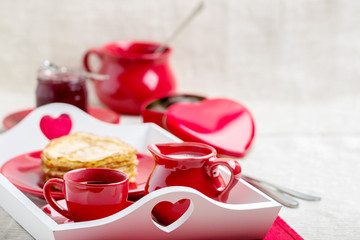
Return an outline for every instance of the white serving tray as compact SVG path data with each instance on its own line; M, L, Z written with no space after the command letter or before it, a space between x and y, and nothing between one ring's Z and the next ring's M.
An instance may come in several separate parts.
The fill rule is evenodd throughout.
M222 203L209 198L196 190L185 187L168 187L150 193L122 211L106 218L86 222L59 224L42 211L36 203L36 198L30 197L19 190L0 173L0 205L25 229L36 239L78 240L105 239L227 239L231 238L242 239L257 239L264 238L274 222L281 207L278 203L252 186L240 179L232 190L227 203ZM130 125L118 125L102 122L92 117L71 105L59 103L54 103L37 108L32 112L16 126L0 135L0 167L8 160L21 154L43 149L49 141L42 132L39 126L40 120L47 115L56 117L64 113L68 115L72 122L71 132L84 131L100 135L117 137L137 148L140 153L148 153L146 146L151 143L180 142L181 140L154 124L150 123ZM191 203L184 215L171 225L165 227L158 224L151 219L151 211L156 204L163 201L175 202L181 199L190 199ZM221 172L226 175L226 171Z

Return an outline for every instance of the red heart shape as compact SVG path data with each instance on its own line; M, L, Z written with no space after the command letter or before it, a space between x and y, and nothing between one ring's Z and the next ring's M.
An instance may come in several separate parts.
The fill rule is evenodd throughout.
M50 140L69 134L72 127L72 122L70 118L67 114L63 114L58 117L54 118L48 115L42 117L40 121L40 128L44 135Z
M173 223L181 217L188 209L191 203L189 199L182 199L174 203L172 203L167 201L161 202L154 206L153 210L152 211L152 216L153 220L163 226L168 226Z
M235 157L243 157L248 151L254 137L255 129L253 118L250 112L242 105L234 101L227 99L218 98L216 99L206 99L200 102L192 103L177 103L170 106L166 113L166 127L169 131L185 141L193 141L206 143L216 148L218 153Z

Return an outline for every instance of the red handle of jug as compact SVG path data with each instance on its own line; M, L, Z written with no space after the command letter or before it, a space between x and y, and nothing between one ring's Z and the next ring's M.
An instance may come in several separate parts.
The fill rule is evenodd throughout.
M91 72L95 73L91 70L91 68L89 63L89 59L90 55L94 54L95 55L102 61L102 55L99 49L98 49L92 48L94 49L89 49L85 54L83 58L83 64L86 70L86 71Z
M224 166L229 169L230 173L230 179L225 188L221 182L219 183L215 181L213 181L213 183L219 192L219 194L221 193L225 193L230 190L233 186L233 184L232 184L237 176L241 173L241 167L237 160L225 158L211 158L207 163L205 166L205 170L208 175L209 176L215 179L221 179L217 177L220 175L218 168L217 170L218 165L219 166Z

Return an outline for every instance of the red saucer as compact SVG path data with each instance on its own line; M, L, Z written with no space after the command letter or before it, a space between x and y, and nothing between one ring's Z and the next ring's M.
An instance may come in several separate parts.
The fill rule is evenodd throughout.
M40 155L41 151L33 151L35 152L26 153L13 158L4 163L0 170L0 174L1 173L13 184L20 190L43 198L43 186L45 182L44 180L45 178L40 166L41 162ZM150 155L144 154L137 154L139 162L137 166L138 172L135 183L130 183L130 187L128 197L129 200L134 200L138 199L143 196L144 192L144 188L148 177L153 169L154 164L154 160ZM59 191L54 191L53 196L58 199L63 198L63 193Z
M41 208L47 215L53 219L56 223L61 224L67 223L74 222L73 220L67 218L60 214L56 211L48 204ZM67 205L65 200L64 199L62 200L57 201L59 205L66 209L67 209ZM124 209L132 205L133 203L134 202L127 201Z
M94 117L105 122L111 123L118 124L120 120L120 115L117 113L111 110L102 108L94 107L89 107L88 111L88 115L89 114ZM19 111L11 114L7 116L3 119L3 124L6 129L9 129L13 127L29 114L33 109L27 109L25 110Z

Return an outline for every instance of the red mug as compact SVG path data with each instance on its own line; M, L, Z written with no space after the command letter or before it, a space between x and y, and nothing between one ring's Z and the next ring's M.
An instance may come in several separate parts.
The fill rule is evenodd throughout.
M155 53L155 50L161 45L154 43L142 42L119 41L106 44L100 48L93 48L87 51L83 58L83 62L85 69L89 72L94 72L89 63L89 57L92 55L97 56L101 62L98 73L110 76L105 80L94 80L95 91L101 102L110 108L118 112L125 114L138 115L140 112L141 104L147 99L156 95L175 91L176 85L174 76L168 61L172 49L168 48L161 53Z
M217 158L215 149L208 145L200 143L190 142L178 143L152 144L148 146L148 150L152 153L155 161L155 165L153 170L149 177L145 186L145 194L164 187L173 186L184 186L194 188L207 196L216 200L226 202L229 192L234 185L235 179L241 172L240 164L236 160L227 158ZM176 204L160 203L153 209L153 216L161 224L167 225L173 222L181 216L189 206L189 200L185 201L180 201ZM230 180L226 183L219 171L217 166L224 166L230 170Z
M126 174L120 171L112 169L96 168L84 168L70 171L65 174L63 179L55 178L48 180L44 186L44 196L46 200L53 209L62 215L77 222L82 221L94 220L112 215L118 212L128 206L127 198L129 187L129 180ZM59 187L64 194L66 203L68 209L65 209L60 205L56 201L52 195L51 191L53 186Z

